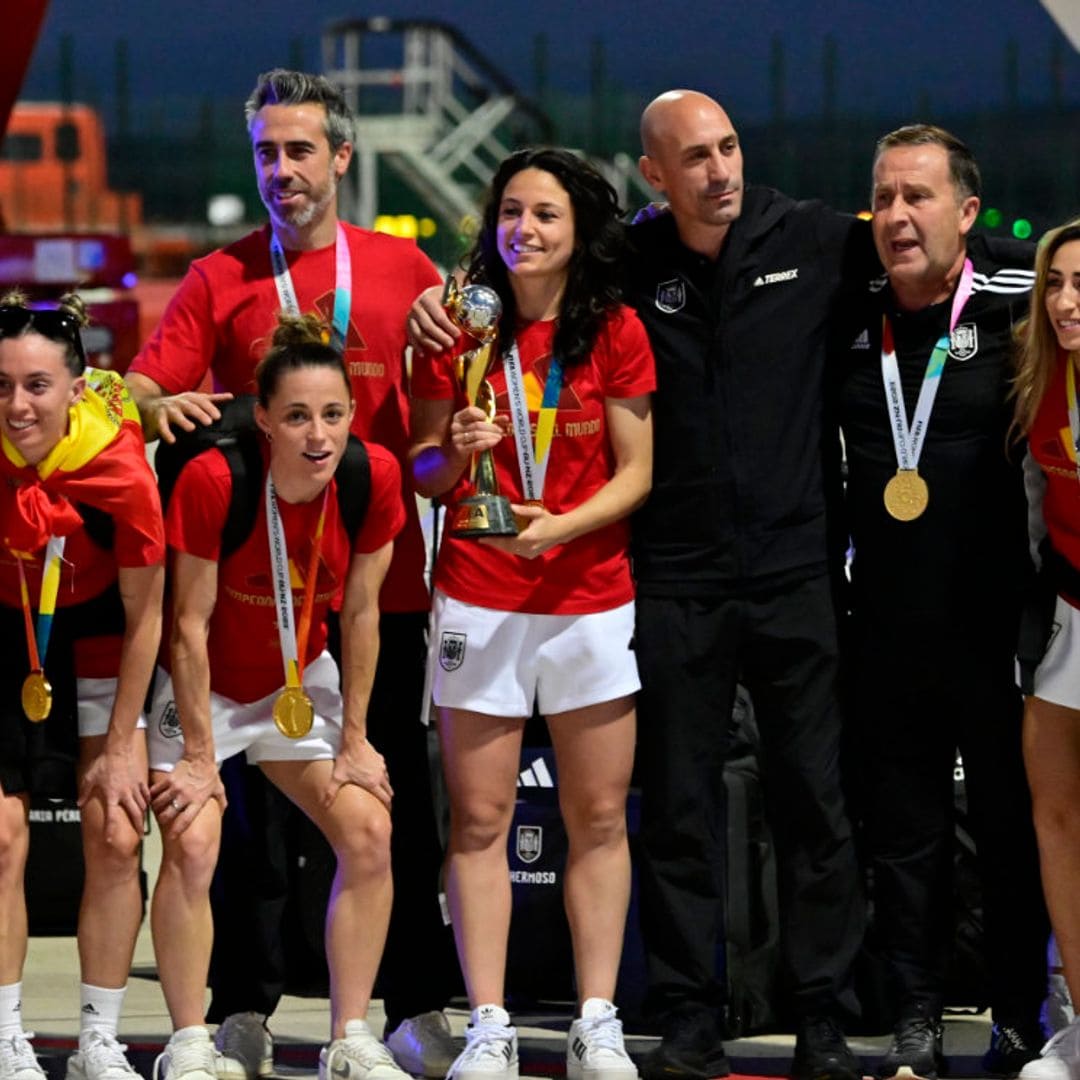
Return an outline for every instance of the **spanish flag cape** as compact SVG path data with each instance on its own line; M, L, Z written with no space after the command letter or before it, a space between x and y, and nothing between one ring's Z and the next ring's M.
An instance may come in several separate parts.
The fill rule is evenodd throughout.
M28 464L14 445L0 432L0 543L17 555L33 554L45 546L50 536L69 536L83 523L75 504L85 504L109 514L140 534L144 549L158 548L164 558L164 530L155 486L138 480L147 475L144 441L138 411L121 377L116 372L87 368L85 374L88 383L83 397L70 407L68 432L36 467Z

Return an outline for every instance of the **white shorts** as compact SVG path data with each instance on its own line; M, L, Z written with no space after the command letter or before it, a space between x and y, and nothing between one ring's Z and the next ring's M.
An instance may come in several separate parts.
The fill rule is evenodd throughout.
M1059 596L1056 601L1052 627L1046 651L1034 674L1034 695L1046 701L1080 711L1080 611Z
M341 720L343 709L337 666L328 652L324 652L304 668L303 686L315 705L314 723L310 733L299 739L292 739L280 733L273 722L272 709L280 690L250 703L239 703L214 692L209 695L216 762L220 762L240 752L245 752L248 762L292 760L304 761L336 758L341 742ZM183 754L183 739L170 675L158 667L148 729L148 752L150 769L170 772Z
M118 683L115 677L105 678L77 678L76 683L78 726L78 734L80 738L101 736L107 733ZM145 716L140 714L136 728L145 729L147 725Z
M428 675L435 705L509 717L531 716L536 701L542 715L553 715L624 697L641 689L633 646L634 608L633 602L608 611L578 615L545 615L503 611L462 603L436 590L432 607Z

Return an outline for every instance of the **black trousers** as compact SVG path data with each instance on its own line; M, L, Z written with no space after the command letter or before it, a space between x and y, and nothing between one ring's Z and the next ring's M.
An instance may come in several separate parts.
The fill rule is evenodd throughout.
M850 972L862 938L863 906L852 840L840 790L839 763L840 721L836 699L837 643L829 580L822 577L740 598L638 598L636 645L643 686L639 701L638 768L642 791L641 913L649 982L648 1008L659 1016L686 1005L720 1006L725 993L717 974L717 950L721 935L725 833L722 772L736 682L742 681L752 696L761 737L763 793L776 847L782 957L795 1015L855 1011Z
M986 955L991 979L986 991L996 1020L1034 1024L1046 991L1046 949L1049 927L1041 890L1037 850L1021 747L1022 702L1014 681L1014 635L1009 627L991 634L986 630L1000 619L954 624L938 633L924 626L903 632L868 618L853 620L851 677L854 696L851 719L858 791L874 885L874 935L885 961L893 1007L899 1011L919 1001L937 1010L941 1005L953 934L954 764L958 748L964 765L969 830L975 842L982 889Z
M426 651L426 613L384 614L380 620L380 653L367 721L369 739L385 757L393 788L391 857L394 881L394 902L378 983L391 1029L408 1016L443 1007L462 985L450 929L444 925L438 900L442 859L429 770L427 730L419 722ZM212 1023L241 1010L272 1014L282 994L285 976L280 927L289 885L286 844L290 818L300 812L254 768L234 759L223 772L229 786L220 857L212 897L216 935L210 977L213 995L208 1017Z

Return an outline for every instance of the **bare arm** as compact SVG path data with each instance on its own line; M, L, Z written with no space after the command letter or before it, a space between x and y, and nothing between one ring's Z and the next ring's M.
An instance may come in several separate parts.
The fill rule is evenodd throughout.
M160 820L164 812L174 836L182 832L210 798L218 798L224 808L225 798L215 760L210 703L210 667L208 651L209 623L216 601L218 563L177 551L173 568L173 595L175 609L170 639L172 676L177 708L184 740L183 755L174 770L151 788L152 805Z
M390 542L372 553L354 553L351 559L341 616L343 707L341 748L335 762L331 782L324 800L328 806L344 784L353 783L369 791L388 807L393 793L382 756L367 740L366 719L379 651L379 593L391 561L394 543Z
M174 426L186 431L194 430L196 422L208 425L221 416L216 403L229 400L234 396L230 393L207 393L191 391L168 395L156 381L140 373L130 372L125 375L125 381L139 410L146 441L160 437L163 441L171 443L175 441Z
M564 514L554 514L539 506L513 505L514 514L529 522L515 538L494 538L481 541L526 558L535 558L549 549L622 519L643 503L651 487L652 475L652 429L651 394L627 398L605 398L605 409L608 434L615 461L613 476L586 501Z
M120 568L118 572L119 590L125 613L125 623L114 702L102 753L89 765L80 783L79 805L83 806L99 791L105 803L106 823L105 836L108 843L114 831L116 815L126 813L137 831L143 829L143 817L149 804L149 791L144 766L137 765L134 756L136 731L160 643L164 566L160 563L150 567Z
M468 464L472 454L497 445L506 432L506 423L489 422L482 410L474 406L454 411L454 402L449 400L430 400L414 398L411 404L412 440L408 456L416 491L423 496L432 498L444 493L452 488Z

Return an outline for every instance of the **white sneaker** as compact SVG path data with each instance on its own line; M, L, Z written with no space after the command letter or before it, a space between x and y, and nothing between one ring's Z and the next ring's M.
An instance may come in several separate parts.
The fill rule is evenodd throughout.
M153 1080L216 1080L217 1070L217 1054L207 1029L199 1027L179 1040L175 1033L166 1045L162 1053L156 1058L153 1069Z
M1025 1064L1020 1073L1021 1080L1080 1080L1080 1018L1078 1018L1053 1036L1044 1047L1040 1057Z
M518 1080L519 1073L516 1029L510 1025L510 1017L503 1008L493 1005L483 1005L473 1010L465 1035L465 1048L452 1064L447 1074L447 1080Z
M403 1070L411 1074L438 1080L446 1076L458 1052L452 1036L449 1021L443 1012L436 1010L403 1020L384 1041Z
M138 1075L125 1057L127 1046L118 1042L115 1036L94 1029L80 1039L80 1048L67 1059L66 1080L138 1080Z
M407 1074L401 1070L386 1046L376 1038L363 1020L351 1020L346 1023L345 1036L334 1041L320 1051L319 1066L319 1080L409 1080Z
M0 1080L45 1080L45 1073L37 1059L30 1041L33 1037L33 1032L26 1032L16 1035L0 1038Z
M253 1012L243 1012L230 1015L220 1024L214 1037L214 1045L217 1051L217 1080L253 1080L257 1077L267 1077L273 1075L273 1040L261 1014Z
M567 1080L637 1080L638 1071L625 1050L621 1022L616 1017L617 1010L610 1001L591 997L583 1003L581 1017L573 1021L569 1031L567 1049Z

